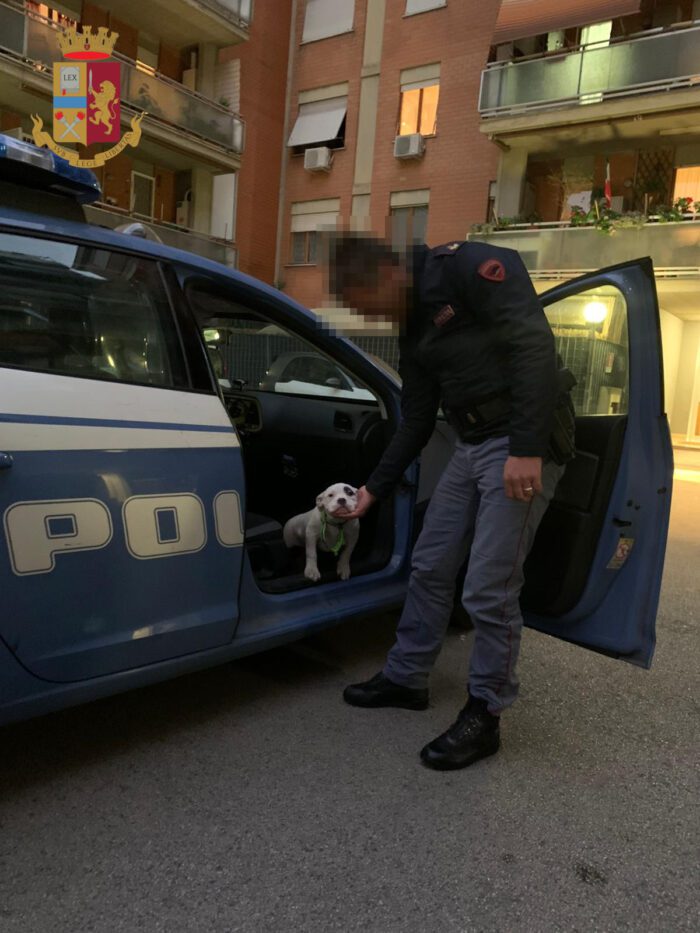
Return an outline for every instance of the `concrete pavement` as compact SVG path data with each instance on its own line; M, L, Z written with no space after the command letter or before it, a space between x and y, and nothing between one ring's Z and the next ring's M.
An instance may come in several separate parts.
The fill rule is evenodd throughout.
M523 641L521 700L504 719L502 754L463 772L437 774L418 765L419 747L449 724L460 705L470 635L452 633L434 675L432 706L427 712L361 711L344 706L339 696L345 683L375 673L391 640L394 617L349 624L303 643L190 677L0 731L0 933L110 933L118 931L236 933L362 931L382 933L669 932L700 929L699 702L700 492L697 482L677 482L654 666L648 673L528 631Z

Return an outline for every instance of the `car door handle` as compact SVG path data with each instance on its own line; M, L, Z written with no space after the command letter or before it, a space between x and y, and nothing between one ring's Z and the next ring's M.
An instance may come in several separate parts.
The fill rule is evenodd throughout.
M344 412L336 411L334 415L333 425L336 430L347 433L352 431L352 418Z
M0 470L7 469L11 468L13 464L13 459L11 455L4 452L0 452Z

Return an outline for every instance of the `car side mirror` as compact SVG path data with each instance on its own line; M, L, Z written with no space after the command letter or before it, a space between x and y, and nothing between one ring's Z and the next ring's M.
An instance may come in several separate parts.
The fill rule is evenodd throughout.
M325 385L329 387L336 388L341 388L341 380L336 377L331 377L326 380Z

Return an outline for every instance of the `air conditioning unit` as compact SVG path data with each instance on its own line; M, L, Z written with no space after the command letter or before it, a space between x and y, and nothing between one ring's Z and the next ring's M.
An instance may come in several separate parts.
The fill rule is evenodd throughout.
M17 127L4 131L4 135L27 143L33 144L34 142L32 135L25 133L21 127Z
M327 147L313 147L305 150L304 157L304 168L308 171L315 172L320 171L329 172L331 167L332 157L331 149Z
M394 148L394 156L398 159L418 159L423 157L425 146L424 137L419 133L404 135L395 137Z

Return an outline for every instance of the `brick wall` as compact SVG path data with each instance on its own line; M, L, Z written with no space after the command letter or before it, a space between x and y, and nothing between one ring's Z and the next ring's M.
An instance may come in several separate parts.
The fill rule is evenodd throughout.
M489 182L497 177L498 150L479 132L477 105L481 71L486 61L500 4L469 0L449 0L447 7L405 18L405 0L386 0L386 7L371 197L371 222L374 230L384 232L391 192L427 188L431 190L427 237L430 245L465 237L472 223L484 221ZM300 46L304 19L304 3L299 4L296 28L297 43L292 92L292 119L297 114L296 100L298 91L348 81L349 87L345 148L336 152L330 174L304 172L302 157L287 155L287 187L284 209L283 262L289 261L291 204L296 201L335 197L340 199L341 218L347 221L351 212L352 194L366 9L366 0L356 0L354 32ZM436 137L428 139L425 158L415 162L395 160L393 148L400 98L400 70L440 61L441 65L440 90ZM326 301L322 272L318 267L285 267L283 271L284 290L308 306L320 306Z
M304 170L302 157L287 153L286 194L283 219L282 258L282 279L284 290L305 305L313 307L321 305L324 292L321 271L316 267L295 267L289 265L291 250L290 220L292 202L330 198L340 198L340 218L348 218L351 210L364 38L367 0L356 0L353 32L301 45L304 21L304 3L299 3L296 27L296 48L291 103L290 132L298 111L297 97L300 91L346 82L349 86L345 136L345 147L334 152L332 170L328 173L310 173Z
M499 3L484 3L479 0L450 0L445 8L410 17L404 17L405 0L387 0L372 198L372 220L375 227L380 229L388 212L390 192L400 190L430 188L427 241L432 244L465 237L471 224L483 220L488 196L488 183L496 177L499 151L479 132L478 97L481 72L486 61L498 11ZM400 70L432 62L441 62L440 95L437 119L437 136L427 140L425 157L417 162L399 161L393 157L393 143L399 100Z
M238 180L236 240L239 251L239 269L269 283L273 282L280 182L282 140L291 11L291 0L275 0L275 3L258 3L255 7L255 14L248 42L221 51L219 63L240 60L240 111L246 122L246 145Z

